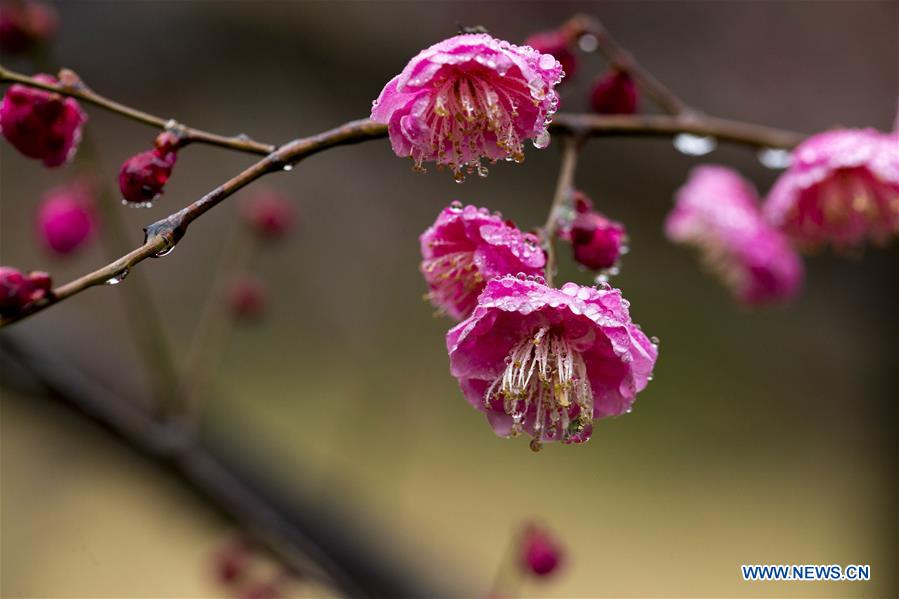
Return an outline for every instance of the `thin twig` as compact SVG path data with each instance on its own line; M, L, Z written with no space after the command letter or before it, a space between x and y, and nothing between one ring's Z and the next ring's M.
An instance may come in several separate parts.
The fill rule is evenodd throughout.
M191 223L223 200L264 175L282 170L313 154L338 146L359 143L388 136L386 125L363 119L349 122L336 128L286 144L185 208L147 227L145 244L109 264L55 289L49 296L31 304L14 316L0 319L0 328L24 318L90 288L127 274L136 265L146 259L165 253L179 241ZM669 136L682 132L714 137L755 147L792 148L804 139L804 134L701 115L684 118L659 115L620 116L558 114L550 126L551 131L565 135L592 137L617 135L634 136Z
M596 38L597 48L606 58L612 66L628 73L642 90L664 111L671 115L687 115L693 111L671 90L657 79L637 62L635 58L611 36L599 20L589 15L577 15L568 21L564 27L577 36L591 34Z
M556 235L559 223L559 215L563 207L570 198L573 190L574 178L580 146L580 139L573 137L566 137L562 149L562 161L554 197L548 212L547 220L540 230L546 255L546 281L549 286L553 287L556 268Z
M97 94L89 88L70 70L63 71L65 81L58 84L50 84L38 81L31 77L0 66L0 82L17 83L75 98L92 104L144 124L164 130L176 130L184 143L196 142L259 155L266 155L275 151L276 146L255 141L244 135L224 136L185 126L172 119L165 119L122 104Z

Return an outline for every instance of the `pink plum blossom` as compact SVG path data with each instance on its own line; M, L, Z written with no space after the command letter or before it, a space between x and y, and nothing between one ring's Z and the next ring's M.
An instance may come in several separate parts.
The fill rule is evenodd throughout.
M446 339L451 371L471 405L485 414L495 433L500 436L515 436L524 431L533 437L531 448L538 451L544 442L582 443L591 437L594 419L623 414L630 410L638 392L647 387L657 356L657 346L632 322L628 310L629 302L605 283L600 289L567 283L560 289L548 287L541 277L508 275L488 282L471 316L448 332Z
M594 83L590 97L591 107L594 112L601 114L634 114L637 110L639 98L637 87L632 77L625 71L615 69L603 75Z
M88 117L75 99L23 85L15 84L7 90L0 105L0 128L4 137L21 153L27 157L40 160L48 167L57 167L67 162L74 155L81 137L81 129ZM47 84L56 84L57 80L50 75L40 74L33 77L36 81Z
M765 214L771 223L782 229L796 242L807 247L816 247L829 243L839 248L861 244L867 238L882 244L899 233L899 137L880 133L874 129L829 131L812 136L794 150L790 167L778 180L770 191L764 208Z
M492 214L486 209L454 202L439 214L434 224L420 236L422 259L421 270L429 287L428 299L441 311L458 320L467 317L474 308L478 297L489 279L508 274L542 275L546 260L545 255L535 235L522 232L496 214Z
M748 305L758 305L794 297L801 288L804 272L802 262L783 234L769 225L761 216L755 190L735 171L721 166L705 165L696 168L691 172L688 182L678 191L675 205L666 222L666 234L672 241L693 245L699 248L705 261L720 277L740 301Z
M96 219L93 198L89 184L82 182L77 182L53 188L44 197L37 212L37 229L39 238L48 249L59 254L69 254L81 246L92 237L96 228Z
M517 46L485 34L461 34L443 41L424 50L411 60L401 73L389 81L373 104L371 119L387 124L392 147L398 156L411 157L417 170L423 170L422 164L429 160L449 167L458 182L473 171L485 177L486 169L481 163L482 157L492 161L505 159L519 162L524 159L524 140L531 139L538 148L549 144L547 125L558 104L558 97L554 88L562 79L562 66L551 54L543 54L528 46Z
M624 226L620 223L609 219L594 210L591 200L579 190L574 193L574 217L560 229L560 236L571 243L574 259L584 267L594 270L602 270L614 267L624 250L627 238Z

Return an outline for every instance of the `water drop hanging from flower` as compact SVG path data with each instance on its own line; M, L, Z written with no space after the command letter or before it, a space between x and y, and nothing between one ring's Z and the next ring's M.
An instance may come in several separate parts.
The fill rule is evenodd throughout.
M432 161L450 168L455 178L461 181L468 174L481 172L483 159L494 161L506 159L519 162L524 159L524 141L528 139L540 140L541 146L547 143L546 128L559 102L555 87L562 78L562 66L551 54L543 54L527 46L517 46L484 34L463 34L448 39L424 50L411 60L404 70L387 84L373 105L371 116L374 121L387 124L392 147L398 156L412 158L416 169L423 170L423 163Z

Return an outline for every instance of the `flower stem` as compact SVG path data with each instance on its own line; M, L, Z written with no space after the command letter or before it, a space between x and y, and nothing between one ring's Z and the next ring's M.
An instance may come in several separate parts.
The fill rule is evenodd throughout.
M548 212L546 221L540 231L546 253L546 282L551 288L554 284L554 279L557 267L556 253L556 237L559 221L559 214L566 203L570 200L573 189L574 179L581 142L578 137L565 137L563 141L561 166L554 196Z

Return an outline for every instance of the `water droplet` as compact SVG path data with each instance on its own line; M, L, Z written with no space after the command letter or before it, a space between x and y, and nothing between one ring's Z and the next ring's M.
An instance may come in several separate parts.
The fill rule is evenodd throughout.
M652 336L650 339L651 343L652 343L655 345L659 345L660 341L660 339L656 336Z
M479 164L477 167L477 173L480 178L485 178L488 176L489 172L488 168L484 166Z
M782 169L786 168L791 164L792 156L788 150L772 148L764 148L758 151L757 157L760 163L764 166L771 169Z
M116 285L122 282L126 278L129 273L129 268L124 268L113 275L108 279L105 282L106 285Z
M674 137L673 142L674 147L680 152L686 155L697 156L703 156L713 151L717 146L717 141L714 137L706 136L699 136L687 133L681 133Z
M546 86L544 81L539 77L535 77L528 82L529 91L531 96L536 100L543 100L546 95Z
M587 34L581 35L578 41L578 45L580 49L584 52L589 53L594 52L598 47L598 39L592 34Z
M165 244L161 250L154 254L153 258L161 258L171 254L174 250L176 244L167 237L164 237Z
M540 58L538 64L539 67L544 70L551 70L556 66L557 62L554 56L550 54L543 54Z
M454 212L461 212L463 209L463 205L460 201L456 200L449 205L449 209Z
M604 273L603 273L596 276L595 281L601 288L609 288L609 275Z
M533 140L533 146L539 149L543 149L547 147L550 143L550 135L547 129L543 129Z
M285 164L283 167L283 171L288 172L292 171L294 167L293 166L292 164Z
M529 446L530 448L533 452L537 452L541 451L542 447L542 443L536 439L532 439L530 442Z

